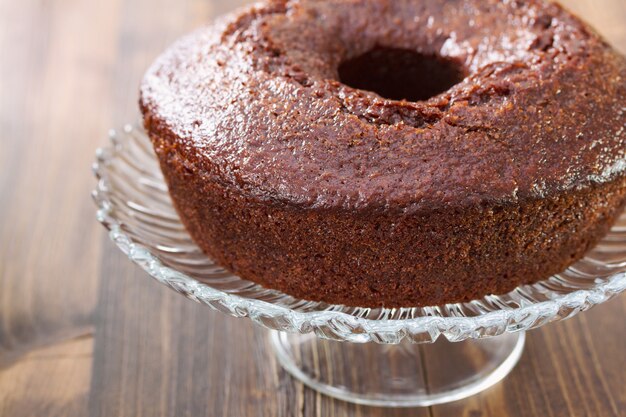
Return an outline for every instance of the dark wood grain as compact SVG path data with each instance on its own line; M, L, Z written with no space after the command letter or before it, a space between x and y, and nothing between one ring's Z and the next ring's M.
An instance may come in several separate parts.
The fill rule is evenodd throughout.
M18 2L0 1L0 416L65 415L85 415L90 377L94 307L97 299L98 273L103 240L101 228L93 222L93 206L88 197L93 184L89 170L94 149L111 122L112 99L109 93L113 79L110 68L113 61L118 29L115 2L53 2L26 0ZM98 17L87 21L85 16Z
M248 1L242 0L63 0L54 2L38 0L0 1L0 416L35 416L473 416L563 416L626 417L626 297L619 298L570 320L530 332L522 361L504 382L468 400L424 409L392 410L356 406L327 398L299 384L278 366L270 351L265 332L247 321L230 318L187 300L151 280L116 249L94 219L94 209L88 197L93 184L89 169L95 147L104 144L107 129L136 118L137 86L145 69L162 49L179 36ZM626 53L626 2L622 0L568 0L563 2L593 24L618 48ZM444 365L431 364L430 373Z

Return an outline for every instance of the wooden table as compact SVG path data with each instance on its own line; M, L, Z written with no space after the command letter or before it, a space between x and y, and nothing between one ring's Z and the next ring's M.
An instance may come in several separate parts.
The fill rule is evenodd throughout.
M187 300L151 280L116 249L94 217L94 207L88 196L94 184L89 168L96 147L105 143L107 129L137 118L137 87L143 72L159 52L180 35L245 2L241 0L19 0L0 0L0 275L0 416L346 416L626 416L626 297L621 297L575 318L531 332L523 358L506 381L473 398L444 406L397 411L356 406L326 398L294 381L271 357L264 333L246 320L232 319ZM626 0L568 0L564 2L596 26L615 45L626 53Z

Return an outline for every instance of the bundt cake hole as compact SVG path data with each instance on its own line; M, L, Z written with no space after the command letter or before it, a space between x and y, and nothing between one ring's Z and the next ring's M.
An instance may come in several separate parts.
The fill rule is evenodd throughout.
M422 101L438 95L446 91L463 80L466 75L466 71L460 63L455 60L432 55L425 55L413 50L382 47L377 47L365 53L342 62L338 68L339 80L350 87L358 89L372 91L385 98L395 100Z

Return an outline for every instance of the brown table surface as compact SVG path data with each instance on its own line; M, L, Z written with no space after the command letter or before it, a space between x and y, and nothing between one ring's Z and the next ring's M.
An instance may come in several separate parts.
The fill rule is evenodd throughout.
M137 86L144 70L161 50L180 35L247 1L243 0L0 0L0 416L346 416L626 416L626 296L616 299L575 318L530 332L522 361L504 382L471 399L425 409L393 410L355 406L324 397L294 381L271 357L264 332L247 321L230 318L187 300L151 280L116 249L94 217L94 207L89 196L94 183L89 167L96 147L105 143L107 129L137 118ZM564 0L565 4L596 26L618 48L626 53L626 0Z

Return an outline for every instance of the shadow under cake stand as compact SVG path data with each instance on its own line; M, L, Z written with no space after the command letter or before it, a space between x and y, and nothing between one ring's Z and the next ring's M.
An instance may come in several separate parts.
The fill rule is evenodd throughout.
M99 150L93 168L98 181L93 197L98 207L97 218L109 231L110 237L125 254L157 280L189 298L232 316L247 317L269 330L270 341L278 360L287 371L307 385L327 395L355 403L389 407L426 406L458 400L475 394L497 383L511 371L522 354L526 331L554 321L563 320L613 297L626 289L626 212L622 215L609 234L580 261L563 272L539 283L519 287L504 296L488 296L470 302L418 308L358 308L301 300L242 279L214 264L194 243L181 223L173 206L149 140L141 127L128 125L118 132L110 131L110 145Z

